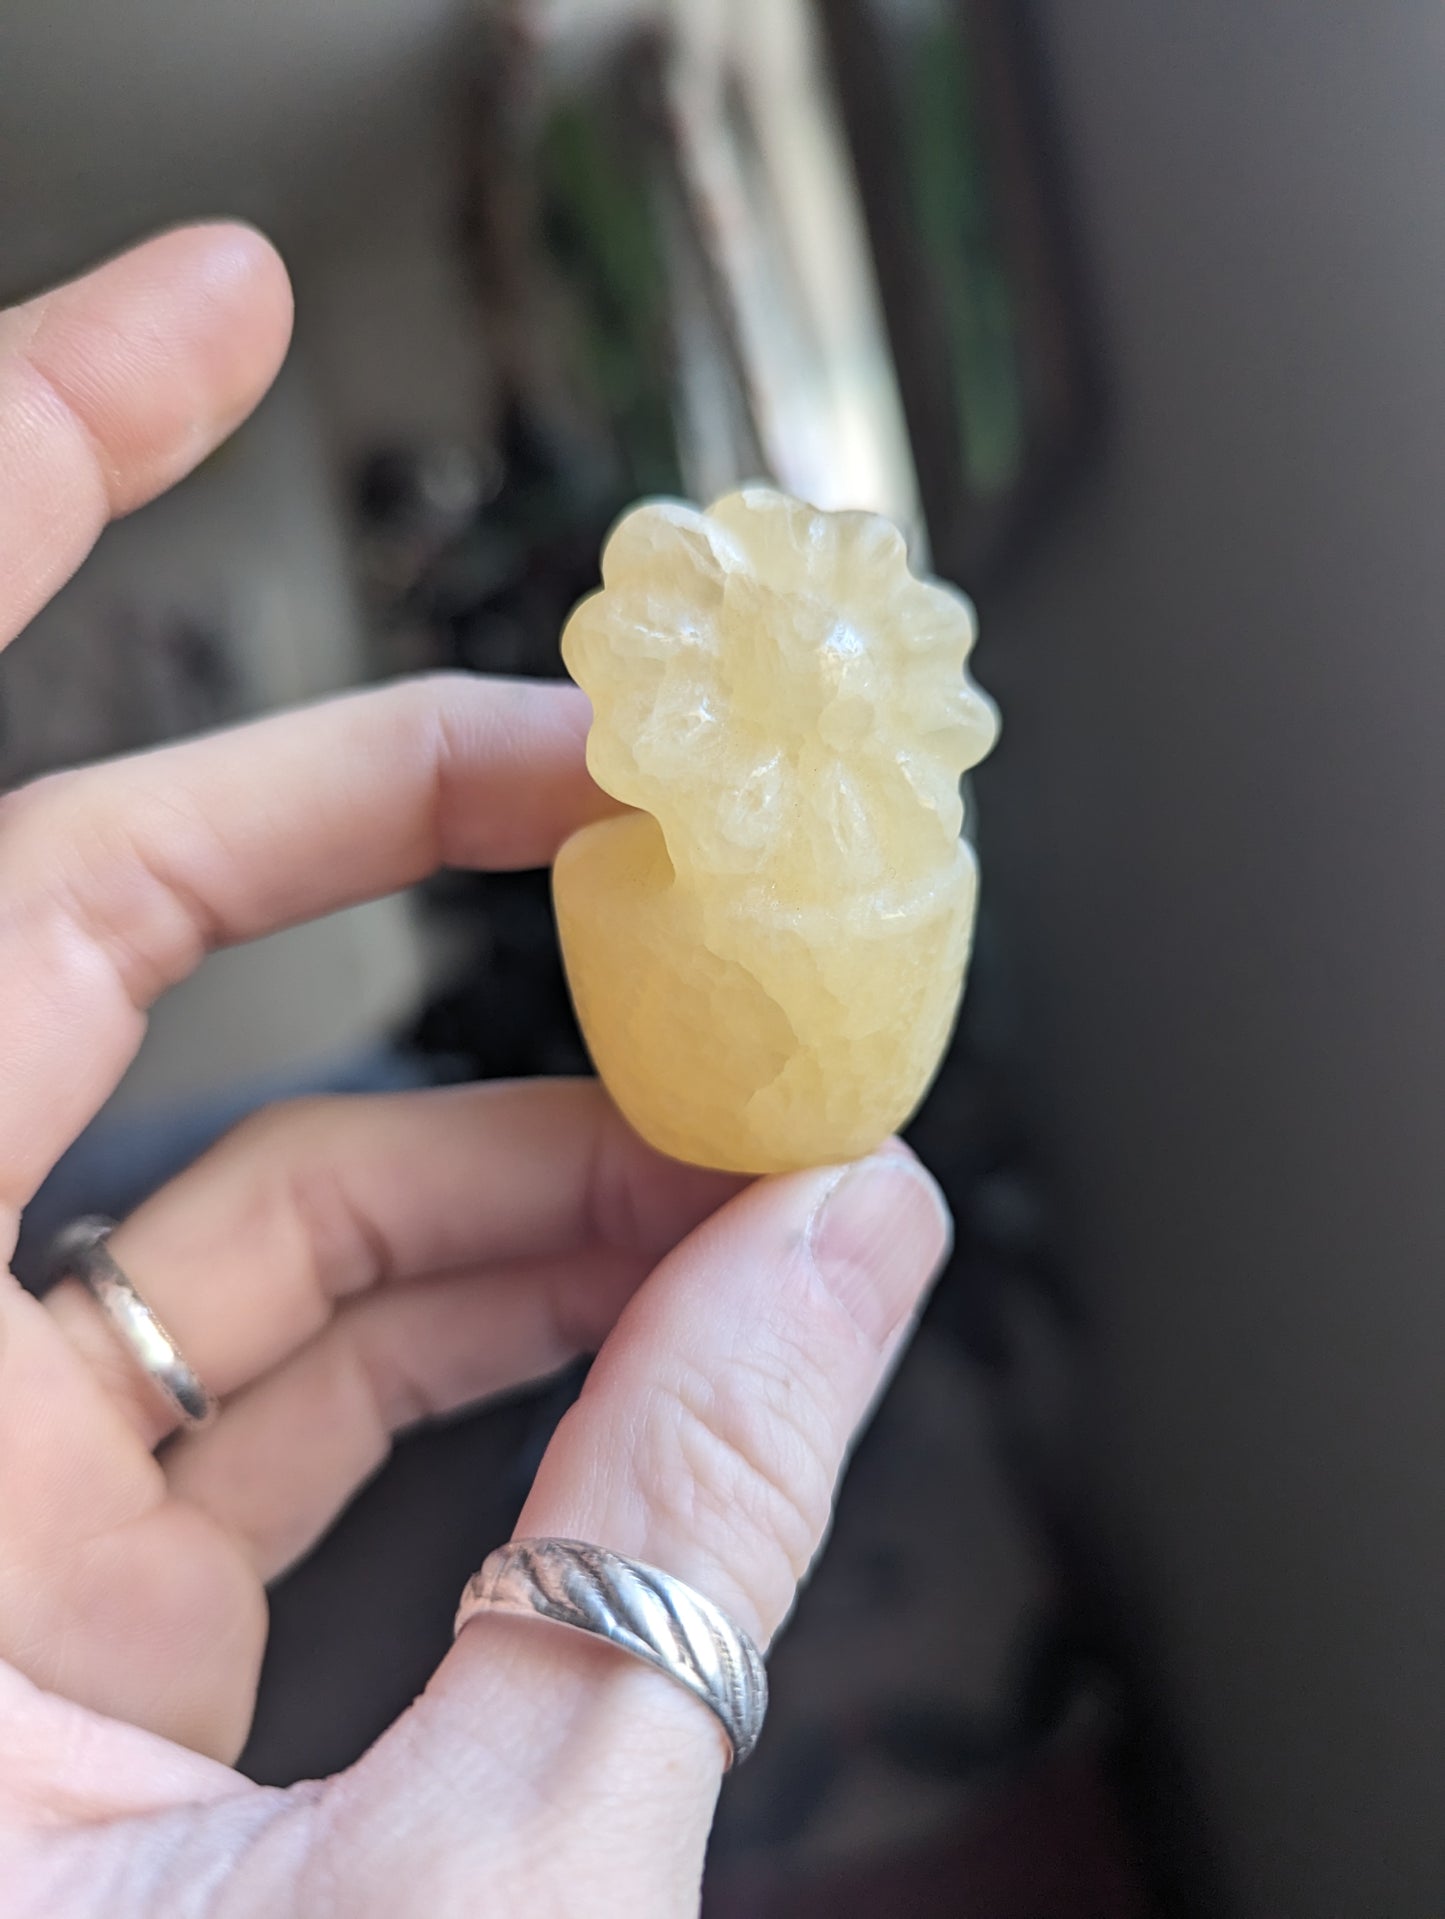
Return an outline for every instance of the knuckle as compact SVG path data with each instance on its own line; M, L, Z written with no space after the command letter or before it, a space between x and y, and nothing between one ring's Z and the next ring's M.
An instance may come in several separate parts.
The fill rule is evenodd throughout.
M220 942L220 931L206 902L188 875L203 868L214 845L214 830L173 791L151 791L119 762L50 773L0 798L0 845L4 848L9 915L67 929L107 960L137 1006L148 1004Z
M236 1123L216 1150L234 1163L243 1183L249 1231L256 1242L285 1249L291 1268L308 1275L319 1301L335 1302L386 1280L395 1262L391 1248L343 1177L336 1145L336 1127L353 1102L343 1096L319 1094L278 1101L259 1108Z
M415 682L423 698L438 708L446 708L458 703L475 702L489 682L482 682L477 675L453 669L436 669L419 674Z
M309 1161L302 1155L293 1169L284 1176L289 1205L309 1254L308 1263L323 1298L334 1301L389 1283L398 1263L393 1248L359 1196L350 1190L337 1164L328 1160Z
M788 1353L736 1360L714 1378L692 1368L655 1390L664 1402L648 1425L647 1480L670 1515L699 1545L746 1582L751 1567L763 1576L775 1569L793 1586L809 1565L829 1522L836 1471L830 1426L815 1383Z

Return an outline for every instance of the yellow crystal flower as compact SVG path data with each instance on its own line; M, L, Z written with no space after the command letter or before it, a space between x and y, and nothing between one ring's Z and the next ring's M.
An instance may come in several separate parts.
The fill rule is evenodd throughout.
M553 890L566 967L579 1018L601 1076L631 1125L665 1153L696 1163L756 1174L845 1160L870 1150L911 1115L933 1076L952 1027L970 946L976 891L975 861L962 838L961 777L994 743L997 713L963 671L975 630L971 604L953 589L912 576L900 532L873 514L821 512L763 487L746 487L703 512L679 503L647 503L623 517L603 552L603 589L578 605L563 635L563 658L594 704L587 763L600 787L634 810L580 830L558 854Z

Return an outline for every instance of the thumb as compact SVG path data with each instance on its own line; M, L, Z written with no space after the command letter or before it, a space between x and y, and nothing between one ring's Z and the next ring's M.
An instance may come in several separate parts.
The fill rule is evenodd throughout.
M601 1351L582 1394L555 1433L518 1527L519 1536L577 1538L650 1563L689 1583L765 1646L787 1614L828 1526L837 1477L949 1244L949 1217L936 1185L907 1150L895 1144L860 1164L760 1181L724 1207L671 1253L637 1294ZM386 1870L405 1821L404 1856L441 1876L439 1899L482 1869L495 1892L498 1861L521 1859L516 1892L547 1910L670 1914L693 1910L726 1747L712 1714L681 1686L603 1642L546 1623L483 1615L465 1629L427 1693L350 1777L351 1791L391 1809L372 1846L376 1871ZM406 1785L406 1771L429 1782L423 1798Z

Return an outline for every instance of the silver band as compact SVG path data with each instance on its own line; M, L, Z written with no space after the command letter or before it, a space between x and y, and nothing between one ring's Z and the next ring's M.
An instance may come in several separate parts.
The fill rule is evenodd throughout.
M494 1551L466 1586L456 1618L456 1634L481 1612L540 1618L601 1637L683 1685L716 1714L731 1745L731 1764L747 1759L756 1744L767 1708L768 1685L762 1656L755 1644L720 1609L668 1573L583 1542L558 1539L517 1540Z
M184 1425L193 1428L207 1424L216 1411L216 1401L186 1361L177 1344L113 1258L106 1243L115 1223L101 1217L80 1218L62 1229L53 1243L51 1255L53 1278L73 1277L85 1286L105 1312L129 1352Z

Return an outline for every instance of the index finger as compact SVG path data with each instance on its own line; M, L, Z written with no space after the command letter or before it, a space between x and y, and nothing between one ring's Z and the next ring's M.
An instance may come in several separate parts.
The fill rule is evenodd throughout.
M360 694L219 735L41 781L0 802L0 1209L22 1209L52 1164L111 1091L140 1044L147 1005L196 966L206 952L403 888L443 865L510 869L546 864L566 834L611 806L585 773L583 746L590 711L584 696L568 685L440 676Z
M177 481L233 430L271 383L290 339L291 297L284 269L268 242L247 227L206 224L161 235L73 282L0 315L0 648L26 623L79 565L108 519L128 512Z

